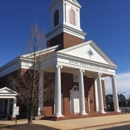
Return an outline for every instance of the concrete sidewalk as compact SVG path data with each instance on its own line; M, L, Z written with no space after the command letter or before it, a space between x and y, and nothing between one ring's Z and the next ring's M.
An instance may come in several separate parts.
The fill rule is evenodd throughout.
M130 124L130 114L122 114L118 115L104 116L98 117L94 117L78 119L64 120L58 121L38 120L34 120L33 122L34 124L38 124L48 126L54 128L56 128L62 130L87 130L85 129L89 130L93 130L105 128L109 128L115 126L127 125ZM0 121L0 124L5 124L10 125L14 124L14 121ZM23 124L27 123L27 120L18 120L17 124Z

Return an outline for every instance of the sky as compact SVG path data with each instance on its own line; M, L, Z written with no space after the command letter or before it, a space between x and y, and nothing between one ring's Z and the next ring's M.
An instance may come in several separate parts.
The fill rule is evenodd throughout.
M82 7L81 10L81 27L83 31L87 33L85 41L89 40L93 40L114 62L119 66L116 71L117 75L117 85L118 93L124 93L127 97L130 93L130 54L130 0L78 0ZM7 63L18 56L26 53L25 48L27 40L30 35L30 28L37 22L39 28L43 29L45 34L50 31L50 16L49 7L52 1L53 0L0 0L0 58L0 67ZM106 93L111 93L111 82L109 78L106 79Z

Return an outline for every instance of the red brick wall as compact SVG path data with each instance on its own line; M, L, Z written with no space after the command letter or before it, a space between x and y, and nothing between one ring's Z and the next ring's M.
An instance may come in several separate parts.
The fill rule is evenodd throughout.
M55 87L54 89L55 83L55 74L53 73L44 73L44 84L43 82L44 86L44 90L46 90L47 92L44 92L43 97L47 97L48 98L44 101L43 106L44 106L43 109L45 115L52 114L54 113L54 95L55 89L54 91ZM48 93L49 90L49 92L50 92L52 93ZM50 89L51 88L53 89Z
M14 76L14 79L18 74L19 72L20 74L20 70L18 70L13 72L12 72L2 77L0 77L0 88L5 87L11 88L12 90L11 80Z
M68 90L71 90L73 86L73 74L63 73L61 73L61 83L62 89L61 87L61 92L63 95L63 114L67 114L70 113L70 91ZM50 102L45 102L44 105L43 111L44 110L46 114L53 114L54 108L54 101L48 101Z
M61 49L69 47L76 45L80 43L83 43L84 41L84 39L79 38L75 36L71 35L67 33L62 33L53 38L48 41L47 40L47 45L48 47L53 46L60 44L61 45Z
M73 86L73 74L63 73L61 75L61 84L62 88L63 100L63 113L66 114L70 113L70 91L68 90L71 90Z
M64 37L63 49L64 48L65 48L73 46L84 42L84 39L79 38L75 36L71 35L67 33L63 33Z
M89 78L86 76L84 76L84 82L85 96L85 104L87 114L88 112L88 94L90 94L90 98L89 96L90 102L90 112L96 111L95 110L95 97L94 84L94 79L93 78Z
M44 102L44 106L43 109L44 115L49 115L54 113L54 100L51 100Z
M70 91L74 85L77 85L78 87L78 83L76 81L74 84L73 79L73 74L66 73L62 73L61 76L61 84L62 88L61 89L63 96L63 114L69 114L70 112ZM85 97L85 106L87 114L88 112L88 92L90 95L90 103L91 101L90 106L91 110L89 111L95 111L95 97L94 84L94 80L93 78L89 78L85 76L84 77L84 81ZM47 114L53 114L54 110L54 99L47 101L44 103L44 107L43 109L46 115ZM15 75L16 77L17 72L18 71L14 72L8 75L4 76L1 78L0 79L0 87L2 87L7 86L8 88L8 76L11 75ZM103 97L104 103L104 107L106 107L106 103L105 88L104 80L102 80ZM21 75L25 73L27 71L24 69L21 70ZM24 112L22 105L21 106L20 113L23 113Z
M62 74L61 78L62 86L63 102L63 113L66 114L70 113L70 91L68 90L71 90L74 85L77 85L78 87L78 83L76 81L74 84L73 79L73 74L63 73ZM86 112L88 112L88 92L90 95L90 109L91 113L93 110L94 112L96 108L95 107L95 97L94 84L94 80L93 78L89 78L85 76L84 77L84 81L85 97L85 104Z
M62 45L61 49L62 47L63 49L63 33L60 34L53 38L48 41L47 42L47 47L49 47L57 45Z

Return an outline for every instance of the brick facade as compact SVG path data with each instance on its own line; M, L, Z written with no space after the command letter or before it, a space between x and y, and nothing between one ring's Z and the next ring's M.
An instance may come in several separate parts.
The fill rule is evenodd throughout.
M94 79L93 78L89 78L86 76L84 76L84 82L85 96L85 100L86 112L88 113L89 112L88 107L88 93L90 96L89 98L90 102L90 112L92 112L96 110L95 105L95 97L94 84Z
M73 82L73 74L67 73L61 73L61 83L62 89L61 87L61 92L63 95L63 116L64 114L68 114L72 113L70 111L70 90L74 87L72 86L77 85L78 87L78 82ZM84 82L85 98L85 106L87 114L89 112L88 109L88 93L90 96L90 112L96 111L95 104L95 95L94 84L94 80L93 78L89 78L86 76L84 76ZM44 102L44 105L43 110L45 115L54 114L54 99L51 99L51 100ZM4 76L0 78L0 85L1 85L0 87L6 86L10 88L11 86L9 84L8 77L12 75L17 76L18 72L18 71L11 73L8 75ZM22 104L18 102L18 104L20 107L20 114L18 118L22 118L26 115L25 111L24 107L25 108ZM104 107L106 107L106 103L105 88L105 84L103 79L102 81L103 97L104 103ZM23 75L27 70L25 69L21 69L21 75ZM46 84L45 88L47 86ZM54 76L54 73L53 74Z
M72 86L77 85L78 87L78 82L73 82L73 74L67 73L61 73L61 83L62 89L61 87L61 92L63 95L63 115L66 114L71 114L70 109L70 90L74 87ZM89 78L86 76L84 76L84 82L85 98L85 103L86 113L89 113L88 106L88 93L90 96L90 112L92 112L96 111L95 98L94 80L94 78ZM47 114L53 114L54 112L54 99L49 102L45 102L44 105L43 109L46 115ZM102 80L103 93L104 107L106 106L105 88L104 81L104 80Z
M76 45L80 43L83 43L84 41L84 39L79 38L70 34L66 33L62 32L64 33L62 33L51 39L47 41L47 46L49 47L57 45L61 45L61 48L59 49L62 49L70 47Z

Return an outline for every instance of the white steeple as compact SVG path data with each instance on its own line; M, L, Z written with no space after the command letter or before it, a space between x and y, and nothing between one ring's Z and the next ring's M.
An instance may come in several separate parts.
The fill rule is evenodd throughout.
M66 25L70 26L76 29L81 30L80 25L80 11L81 5L76 1L78 0L53 0L53 1L50 7L51 19L51 29L54 29L56 27L55 24L54 25L56 14L55 16L56 10L58 14L59 13L58 15L57 13L57 17L59 14L59 23L57 25L65 24Z
M49 40L59 34L63 32L67 33L80 38L85 39L85 37L86 33L82 32L82 30L80 26L80 10L81 6L78 2L77 0L53 0L53 1L50 6L51 22L51 29L50 34L49 32L46 36L47 40Z

